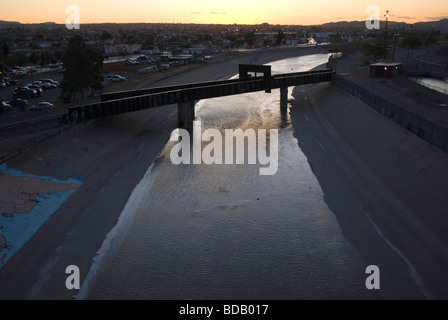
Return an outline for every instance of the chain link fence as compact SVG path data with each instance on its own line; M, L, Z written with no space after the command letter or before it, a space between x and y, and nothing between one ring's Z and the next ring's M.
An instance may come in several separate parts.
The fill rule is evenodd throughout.
M442 127L403 108L371 91L367 90L359 85L350 81L343 77L333 74L332 83L359 99L380 113L393 121L402 127L442 150L448 153L448 129Z

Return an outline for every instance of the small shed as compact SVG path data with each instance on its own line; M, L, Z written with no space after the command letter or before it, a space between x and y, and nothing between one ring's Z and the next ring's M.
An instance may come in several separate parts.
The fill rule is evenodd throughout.
M378 62L380 63L375 63L370 65L370 77L379 78L390 78L392 77L394 73L401 73L403 69L402 63L384 62Z

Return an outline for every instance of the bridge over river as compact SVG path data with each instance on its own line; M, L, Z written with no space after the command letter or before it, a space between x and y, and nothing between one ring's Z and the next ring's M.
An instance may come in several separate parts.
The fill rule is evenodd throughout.
M195 105L198 100L262 91L270 93L272 89L280 89L280 107L286 107L288 87L330 81L334 72L330 69L304 72L271 75L271 66L249 65L239 65L240 75L238 79L193 83L181 85L108 93L102 95L101 102L87 105L73 107L69 109L70 116L79 121L88 120L106 116L121 114L152 108L160 107L174 104L178 104L179 127L187 127L191 125L195 117Z

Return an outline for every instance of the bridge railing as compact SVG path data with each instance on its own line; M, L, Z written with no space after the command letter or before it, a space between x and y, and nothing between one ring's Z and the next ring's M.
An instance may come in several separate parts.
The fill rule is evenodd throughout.
M57 115L55 116L50 116L48 117L35 120L30 120L17 123L10 125L0 126L0 133L2 133L15 130L20 129L31 127L35 127L47 124L51 122L63 122L64 116L65 115Z
M258 78L225 80L155 88L139 90L126 91L102 95L102 102L69 108L69 113L77 119L82 120L90 119L112 115L131 112L185 102L233 95L261 91L266 90L266 83L263 77ZM333 73L333 70L320 70L316 71L282 74L273 76L271 86L272 89L330 81Z
M237 79L210 81L185 84L169 86L149 88L145 89L129 90L109 93L105 93L101 95L101 101L103 102L120 99L158 93L165 92L187 89L209 86L218 85L233 84L247 81L249 80L245 80L237 78ZM272 80L285 77L306 76L318 74L326 74L333 71L330 68L325 70L319 70L303 72L291 73L284 74L278 75L273 75ZM263 79L263 77L259 77L251 79Z
M223 84L239 82L239 79L231 79L229 80L215 81L211 81L194 83L178 85L151 88L132 90L121 91L109 93L103 93L101 96L101 101L103 102L131 97L133 97L151 94L172 91L180 90L217 84L218 83Z

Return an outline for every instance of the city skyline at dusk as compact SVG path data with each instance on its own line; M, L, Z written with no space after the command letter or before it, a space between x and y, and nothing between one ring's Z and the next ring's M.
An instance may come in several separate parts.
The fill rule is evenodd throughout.
M448 17L448 9L445 0L431 0L421 3L398 0L392 2L383 0L375 1L343 1L317 0L312 2L302 1L279 0L274 2L270 1L215 1L193 0L187 3L179 0L169 2L162 2L135 0L125 2L116 0L102 0L93 2L84 0L73 1L69 0L56 1L48 0L37 2L29 0L19 0L1 4L0 20L27 23L41 23L46 22L65 23L67 18L70 14L65 12L68 6L75 5L80 9L80 23L182 23L215 24L259 24L264 23L298 25L313 25L341 21L364 21L372 14L366 12L366 8L372 5L379 7L381 19L386 10L390 10L390 20L411 23L440 20Z

